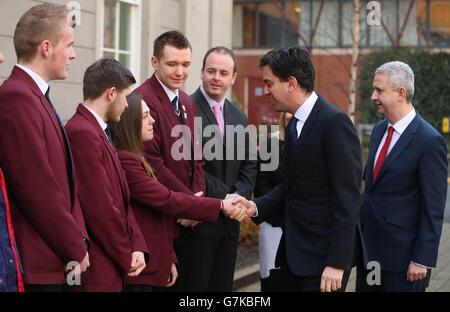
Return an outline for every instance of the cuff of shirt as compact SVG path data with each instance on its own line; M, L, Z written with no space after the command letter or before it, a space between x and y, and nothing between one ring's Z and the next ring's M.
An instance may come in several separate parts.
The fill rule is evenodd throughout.
M254 206L255 210L255 214L251 217L254 218L258 217L258 210L256 204L252 201L248 201Z
M430 267L417 263L413 261L410 262L412 263L419 266L429 269L432 269L432 267Z

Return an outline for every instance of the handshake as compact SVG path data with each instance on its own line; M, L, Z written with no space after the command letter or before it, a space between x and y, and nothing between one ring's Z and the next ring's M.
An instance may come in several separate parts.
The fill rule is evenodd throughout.
M243 197L235 194L229 194L225 200L222 200L221 210L226 216L239 222L248 219L256 214L256 207L254 204Z
M243 197L236 194L229 194L226 199L221 201L221 206L220 210L229 218L240 222L253 216L256 214L256 206L252 203L247 200ZM185 219L180 218L176 222L184 227L189 227L193 228L201 222L201 221ZM199 197L203 195L203 192L199 192L194 195Z

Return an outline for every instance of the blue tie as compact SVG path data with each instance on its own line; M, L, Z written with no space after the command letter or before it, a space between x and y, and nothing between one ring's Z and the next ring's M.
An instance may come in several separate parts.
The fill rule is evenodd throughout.
M288 151L289 153L293 153L295 148L295 146L297 139L298 136L296 127L298 119L297 119L294 115L288 124L287 129L287 134L286 142L288 147Z
M182 119L180 115L180 112L179 107L177 102L178 98L176 95L175 97L172 101L172 105L174 109L175 113L177 116L180 124L182 123Z
M105 131L105 133L112 147L113 145L111 135L111 129L109 125L107 125L107 126L104 131Z
M67 136L64 126L64 125L61 119L55 109L49 97L50 86L45 94L45 95L57 118L59 122L63 135L66 146L68 157L70 161L71 165L70 176L72 184L72 188L73 186L75 173L74 172L74 166L72 157L70 149L70 145Z

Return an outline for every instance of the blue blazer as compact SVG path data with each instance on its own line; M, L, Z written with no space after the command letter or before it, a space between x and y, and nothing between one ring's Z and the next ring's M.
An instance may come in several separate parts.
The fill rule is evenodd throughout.
M254 200L258 209L258 215L254 222L271 221L281 216L284 221L283 229L285 246L279 250L285 249L285 259L291 271L298 276L320 276L326 266L347 270L351 269L356 226L360 209L360 187L362 172L360 143L354 125L345 113L327 102L319 95L296 143L293 153L285 153L282 165L286 168L287 179L267 194ZM279 252L277 256L277 264L284 264L279 259L284 256Z
M368 261L377 260L380 264L383 271L406 272L411 261L430 267L436 267L439 242L442 230L447 188L447 172L446 143L442 136L418 114L405 130L385 160L374 183L372 183L375 154L389 123L385 120L376 123L372 133L365 175L365 189L360 218L364 247Z
M7 205L8 205L5 183L2 171L0 168L0 292L15 292L19 290L22 291L23 285L21 274L23 273L20 261L19 254L16 244L12 227L10 212Z

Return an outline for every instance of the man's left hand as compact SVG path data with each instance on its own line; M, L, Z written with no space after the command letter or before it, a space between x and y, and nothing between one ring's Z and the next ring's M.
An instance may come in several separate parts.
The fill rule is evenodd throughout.
M425 278L427 273L427 268L416 264L411 262L409 265L407 273L407 280L411 282L417 281L421 280Z
M322 274L320 288L321 292L327 292L336 291L340 289L344 272L344 270L338 269L330 266L326 266Z

